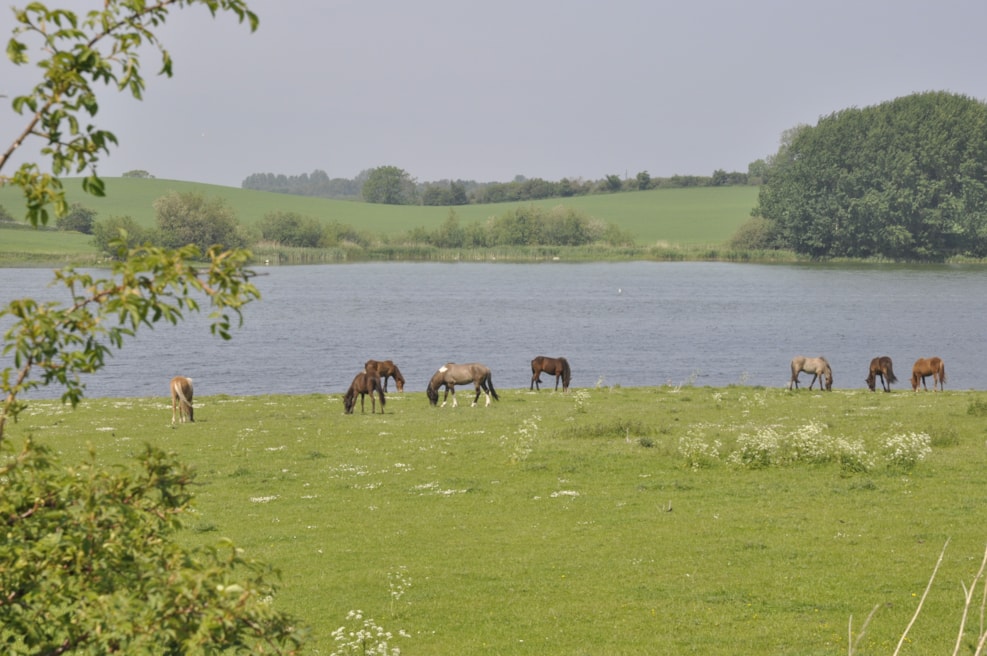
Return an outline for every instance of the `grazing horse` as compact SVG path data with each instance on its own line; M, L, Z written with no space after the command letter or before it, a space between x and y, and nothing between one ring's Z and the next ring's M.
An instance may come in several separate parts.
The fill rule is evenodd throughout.
M388 378L394 378L398 393L403 391L405 380L398 367L394 364L392 360L379 361L373 360L368 360L365 364L365 371L370 372L371 368L374 368L382 380L384 392L387 392Z
M824 357L810 358L803 356L795 356L791 362L791 377L789 385L789 390L794 385L795 389L799 389L799 374L802 372L813 374L813 378L809 388L811 390L816 380L819 379L820 389L823 390L823 377L825 377L826 388L827 392L832 390L833 377L831 368L828 362Z
M442 404L444 406L451 392L453 399L453 408L458 405L455 394L454 386L459 384L474 383L476 394L472 406L476 406L481 390L486 394L486 406L491 405L491 395L494 400L500 400L492 382L491 370L485 365L478 363L463 364L447 363L441 367L432 377L426 389L426 393L431 404L438 405L438 391L440 387L445 386L445 393Z
M870 364L869 373L866 382L871 392L875 391L876 383L876 378L880 376L882 383L882 389L886 392L890 392L890 384L898 382L893 370L892 361L889 356L882 356L873 358Z
M559 381L561 377L563 388L563 393L568 392L569 386L571 379L571 370L568 361L563 357L555 358L551 358L544 356L537 356L531 362L532 375L531 386L532 390L536 389L540 390L540 373L545 372L546 374L555 376L555 390L558 390Z
M921 381L922 386L927 392L926 379L930 374L933 378L933 390L935 393L937 384L941 392L946 381L946 374L943 361L938 357L933 357L928 359L922 358L918 359L913 366L911 382L914 392L918 390L919 381Z
M358 394L361 404L361 413L365 413L365 395L369 395L372 402L372 414L376 413L376 405L375 392L379 395L381 407L381 414L384 414L384 408L386 401L380 378L375 371L365 371L357 374L343 398L345 414L352 414L354 410L357 396Z
M172 425L174 426L177 418L181 423L185 423L186 419L190 422L194 422L193 396L193 383L192 379L181 376L175 376L170 382L170 392L173 409Z

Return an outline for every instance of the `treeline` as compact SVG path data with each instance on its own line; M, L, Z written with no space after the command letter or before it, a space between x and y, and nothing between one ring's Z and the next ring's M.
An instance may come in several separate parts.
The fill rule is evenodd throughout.
M363 171L353 179L331 178L322 170L315 170L311 174L291 175L268 173L256 173L247 177L241 184L244 189L349 200L358 199L376 203L435 206L449 206L527 201L651 189L759 184L763 161L752 163L748 173L715 170L711 176L677 175L669 177L653 177L645 170L628 179L613 174L599 180L567 179L555 181L517 176L512 182L479 182L471 180L444 180L420 183L404 170L393 166L384 166Z

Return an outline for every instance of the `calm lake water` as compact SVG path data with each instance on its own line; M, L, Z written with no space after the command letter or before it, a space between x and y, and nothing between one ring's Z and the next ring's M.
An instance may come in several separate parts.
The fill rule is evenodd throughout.
M228 343L210 335L203 315L175 327L163 325L143 333L115 355L103 371L86 379L88 397L165 396L169 379L178 373L194 378L197 395L342 393L367 359L394 359L407 379L406 391L422 391L433 372L445 362L483 362L491 367L497 388L529 387L530 361L535 355L566 356L573 368L573 387L681 385L720 386L739 384L778 387L788 384L790 359L797 354L826 356L834 369L834 388L862 388L871 357L890 355L904 390L915 358L939 355L947 363L947 389L987 389L987 342L984 337L987 308L987 268L971 266L821 266L635 262L631 263L462 264L386 263L258 268L262 301L247 307L245 324ZM22 296L51 299L50 271L39 269L0 269L0 302Z

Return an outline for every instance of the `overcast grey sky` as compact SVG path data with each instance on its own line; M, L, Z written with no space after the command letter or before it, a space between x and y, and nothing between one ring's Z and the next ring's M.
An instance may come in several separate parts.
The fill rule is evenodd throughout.
M716 169L746 171L749 163L776 151L782 131L850 106L865 107L915 92L941 90L987 99L987 3L982 0L835 0L803 3L797 0L697 1L624 0L590 1L503 0L483 3L464 0L249 0L261 23L255 34L226 14L213 19L200 7L175 13L160 36L174 57L174 78L150 78L144 102L108 90L102 97L98 124L116 133L121 145L99 166L102 176L143 168L157 177L238 186L252 172L298 174L322 168L331 177L351 178L364 169L394 164L421 182L447 178L506 182L516 177L599 179L609 174L709 175ZM25 78L5 61L0 71L0 93L17 94L9 85ZM19 122L4 100L2 147ZM156 60L146 59L145 72L157 71ZM81 8L102 2L69 2Z

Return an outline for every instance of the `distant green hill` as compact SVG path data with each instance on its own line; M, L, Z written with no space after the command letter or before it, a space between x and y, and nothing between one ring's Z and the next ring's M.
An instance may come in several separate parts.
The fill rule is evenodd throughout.
M748 186L688 188L607 194L519 203L446 207L390 206L280 194L197 183L155 179L105 178L107 197L99 198L85 194L78 179L64 180L69 203L77 202L98 212L97 219L129 215L143 225L154 226L153 201L170 192L197 192L209 197L223 197L234 209L243 225L255 224L267 213L276 211L295 212L327 222L339 222L373 234L393 234L420 227L431 230L440 225L454 210L462 225L501 215L520 205L548 207L567 205L628 231L643 245L664 242L683 244L719 243L729 238L748 217L757 197L757 188ZM0 204L16 217L23 203L17 189L0 188Z

